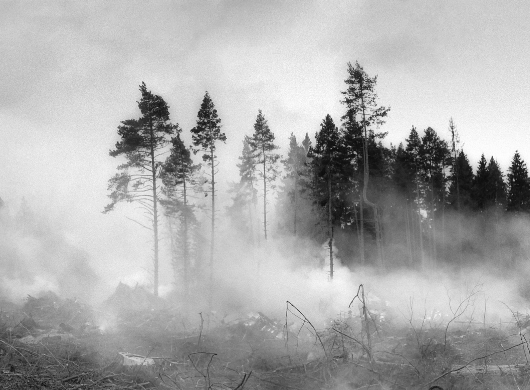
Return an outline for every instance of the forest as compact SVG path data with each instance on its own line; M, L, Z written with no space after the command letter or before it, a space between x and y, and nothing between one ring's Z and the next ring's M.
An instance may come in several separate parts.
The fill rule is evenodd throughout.
M482 156L474 168L461 144L456 121L449 117L446 131L411 128L408 137L397 145L386 144L385 122L391 109L378 101L376 76L369 75L358 62L347 64L342 97L343 114L340 119L324 114L319 127L307 132L301 141L292 133L285 151L277 140L288 136L284 130L270 128L266 113L259 109L237 153L238 180L230 182L221 162L221 147L231 135L207 91L189 133L171 119L168 102L140 83L139 118L122 120L110 156L120 162L107 184L109 202L102 213L124 212L127 222L148 230L153 252L150 283L134 286L120 281L113 294L100 303L93 299L103 284L88 255L40 211L23 200L17 213L0 199L0 251L3 255L4 280L0 288L0 383L2 388L192 389L441 389L530 388L528 332L530 327L527 246L530 182L525 162L516 150L506 174L493 156ZM167 288L166 269L172 269L170 292ZM19 294L28 294L20 304Z
M170 120L169 107L162 97L151 92L144 83L140 86L141 98L138 104L142 117L123 121L118 128L119 140L109 154L125 161L109 181L109 203L104 212L111 212L119 202L134 202L146 213L149 222L142 226L152 229L154 246L154 291L157 295L161 228L169 231L172 267L177 288L188 295L191 288L201 283L212 285L215 264L217 230L229 227L236 239L251 247L262 247L278 237L294 237L293 245L304 245L306 239L326 248L328 259L322 259L332 280L337 262L346 267L369 266L380 270L409 269L429 271L441 266L456 270L468 265L477 265L499 270L510 270L528 259L519 223L530 210L530 188L527 166L516 150L507 172L503 173L494 156L482 156L476 167L472 167L460 141L456 122L448 117L448 128L437 131L430 127L422 130L412 127L407 138L398 145L386 145L384 124L390 108L379 103L377 92L377 76L370 76L357 61L347 64L341 102L344 108L342 118L334 118L324 114L320 127L309 132L302 141L291 134L288 149L282 152L263 112L258 110L252 133L244 136L239 157L239 181L231 184L228 193L219 193L218 184L225 179L218 167L217 147L227 139L212 97L206 92L197 115L196 126L191 129L191 145L184 144L184 130ZM219 200L228 198L229 206L221 210Z

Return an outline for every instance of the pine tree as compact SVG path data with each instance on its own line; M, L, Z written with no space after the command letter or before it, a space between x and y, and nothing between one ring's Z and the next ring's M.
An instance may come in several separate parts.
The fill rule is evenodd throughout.
M472 186L472 198L474 205L477 209L482 211L486 209L487 205L487 192L489 176L487 161L485 158L484 154L482 154L479 163L476 174L475 174Z
M297 234L298 212L301 194L307 186L307 151L305 147L298 144L295 135L291 132L288 155L286 159L281 161L283 162L285 174L284 183L289 188L285 189L292 205L293 215L293 233L295 237ZM309 149L310 144L310 140L307 144ZM309 140L308 136L306 133L307 140Z
M159 227L158 214L159 186L157 182L160 172L161 163L157 158L160 150L166 146L169 141L167 137L174 132L174 127L169 121L169 107L163 99L147 90L144 82L140 86L142 97L138 104L142 116L138 119L124 120L118 128L118 133L121 139L116 145L116 149L109 152L110 156L115 157L122 155L126 157L126 162L118 167L119 173L109 180L108 190L112 192L108 195L112 202L105 207L104 213L112 211L118 202L136 202L145 210L147 214L152 216L152 226L154 241L154 294L158 296L159 272Z
M267 203L268 205L267 195L273 187L273 184L278 175L278 162L280 155L273 152L279 147L274 144L275 138L268 125L267 121L263 115L261 110L259 110L254 127L254 132L248 141L250 147L256 159L256 164L262 166L257 172L263 183L263 227L265 240L267 240Z
M508 175L507 174L508 184L507 210L515 212L528 211L530 208L530 187L528 175L528 170L525 162L522 160L518 151L516 151L511 164Z
M437 223L437 216L443 209L446 197L446 182L445 171L450 165L450 153L446 142L439 137L435 130L429 127L425 131L421 140L420 155L421 173L424 185L424 194L430 220L431 244L431 254L433 262L437 260L437 234L436 229Z
M319 206L326 209L330 266L330 278L333 279L334 273L333 248L333 242L334 234L333 227L337 213L339 208L337 204L339 200L337 195L339 191L341 173L343 162L341 158L343 152L339 132L330 115L328 114L321 124L320 131L316 133L315 137L316 143L315 147L310 150L313 170L315 176L313 188L313 195Z
M411 215L411 237L413 237L417 236L418 242L417 249L414 244L415 240L411 238L411 253L418 253L419 261L422 266L425 266L423 231L423 219L421 209L425 207L424 186L422 175L423 169L421 159L421 153L422 143L416 128L413 126L406 141L407 145L405 151L404 162L408 177L412 178L411 186L409 188L409 203L411 213L416 215ZM413 234L416 230L417 234ZM417 221L417 224L413 222Z
M375 137L374 127L378 127L384 123L384 119L387 115L390 109L386 107L379 106L377 102L377 95L375 91L375 87L377 82L377 76L370 78L357 61L354 66L350 63L347 64L348 68L348 78L344 81L347 85L347 90L342 92L344 99L342 103L346 105L347 111L343 118L343 123L346 129L355 133L354 137L358 138L357 134L361 131L363 171L361 212L363 207L362 204L372 208L374 216L376 237L378 249L378 262L381 267L383 264L383 259L381 243L381 231L379 227L379 221L377 205L369 200L367 194L370 174L369 157L369 139ZM361 251L361 262L364 262L364 234L361 233L362 246ZM363 218L361 218L361 229L364 224Z
M492 156L487 167L488 178L485 193L486 198L485 201L485 207L487 208L491 207L503 209L506 207L507 203L506 184L503 178L503 174L498 164Z
M302 146L304 149L307 157L307 155L312 144L310 139L307 132L306 134L303 141L302 142Z
M472 168L467 157L461 149L453 166L453 171L450 180L451 183L449 189L449 202L457 211L473 209L473 189L474 177Z
M184 296L184 301L188 302L189 298L191 271L191 249L193 245L192 240L193 236L192 231L196 224L196 220L194 212L194 207L189 201L189 193L197 183L195 176L200 168L200 164L194 164L191 158L191 153L180 138L180 128L171 140L172 146L170 153L163 165L161 175L164 186L163 191L166 197L161 202L165 209L170 229L170 239L173 256L172 263L174 271L175 284L179 281L179 276L182 272Z
M416 173L414 166L411 162L411 158L401 142L395 152L393 172L392 173L392 181L395 188L396 198L394 201L396 205L396 212L400 214L399 226L405 226L405 229L391 229L399 233L404 233L406 238L407 248L408 264L411 265L414 263L414 226L417 219L412 217L412 213L415 199L416 187Z
M211 197L211 224L210 257L210 281L209 304L211 306L213 290L213 273L214 261L215 239L215 215L216 211L215 204L216 194L215 185L216 183L215 178L217 170L217 158L216 151L218 142L226 142L226 134L221 132L221 122L214 104L207 91L206 92L197 115L196 127L191 128L193 145L197 148L193 151L196 153L200 150L204 152L202 159L210 168L209 192Z
M257 204L256 173L255 159L249 144L249 137L245 136L243 140L243 147L241 156L239 157L240 163L237 165L239 169L240 181L232 186L229 192L233 194L233 203L227 210L235 225L242 233L248 237L249 241L253 241L254 237L254 221L255 217L254 213L254 209Z

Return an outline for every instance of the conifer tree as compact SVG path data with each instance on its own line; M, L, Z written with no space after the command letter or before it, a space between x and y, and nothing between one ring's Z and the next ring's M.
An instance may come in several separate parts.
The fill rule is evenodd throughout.
M333 279L334 273L333 248L333 241L334 235L333 226L338 208L338 196L343 161L341 158L343 152L339 132L330 115L328 114L321 124L320 131L316 133L315 138L316 143L315 147L311 149L310 154L312 158L313 171L315 176L313 193L318 204L326 209L327 219L328 240L330 264L330 278Z
M303 141L302 142L302 146L304 149L307 157L307 155L312 144L310 139L307 132L306 134Z
M473 189L474 177L472 168L467 157L461 149L453 166L453 171L450 178L451 182L449 189L449 203L458 211L471 209L473 206L472 202L473 196Z
M262 180L263 186L263 228L265 241L267 238L267 206L268 202L267 197L268 193L273 187L273 183L276 179L278 174L278 162L280 155L274 152L279 147L274 144L275 138L268 125L267 121L263 115L261 110L259 110L254 127L254 132L248 141L250 147L256 159L255 164L262 166L257 171L259 176Z
M298 144L295 135L291 133L288 153L286 159L282 161L285 173L284 182L289 180L289 187L287 191L292 204L293 216L293 233L296 237L297 233L298 215L299 202L301 194L307 186L305 182L307 179L307 154L308 150L303 146ZM310 145L310 140L308 144L306 141L308 149ZM309 140L307 133L306 135L307 140Z
M395 212L400 213L400 226L403 226L403 218L405 229L395 229L397 234L400 232L405 234L407 246L408 265L414 264L414 228L417 218L413 218L412 212L415 208L413 207L415 198L416 178L414 167L409 161L410 157L401 142L395 152L394 165L392 173L392 181L395 187L396 198L395 202L397 205Z
M243 140L243 147L241 156L239 158L240 162L237 166L239 169L240 181L232 186L230 192L235 195L232 197L233 203L228 209L229 214L240 231L247 235L251 242L254 238L254 221L255 217L254 213L254 209L257 204L256 173L255 159L249 144L249 137L245 136Z
M487 205L487 191L489 176L487 161L485 157L482 153L476 173L473 180L472 189L472 197L475 208L482 211L486 209Z
M173 256L172 262L176 284L179 280L178 276L182 273L184 296L186 303L189 299L191 262L192 235L191 233L196 223L194 207L189 200L190 194L197 182L195 176L200 168L200 164L194 164L191 158L191 153L180 137L181 130L177 128L177 135L171 139L172 146L169 155L163 165L161 175L164 186L163 191L166 197L161 202L165 209L170 228L170 239ZM174 223L179 225L174 227Z
M161 97L147 90L145 83L141 83L140 88L142 97L138 104L142 116L138 119L124 120L117 130L122 141L117 142L115 150L109 152L110 156L117 157L122 155L126 158L126 162L118 167L119 172L109 180L108 190L112 192L108 195L112 202L105 207L104 213L112 211L118 202L136 202L151 218L154 243L154 294L158 296L159 274L159 235L158 204L160 193L160 189L157 179L159 178L161 163L158 159L159 151L166 146L169 141L167 137L174 132L174 127L169 121L169 107Z
M508 182L507 210L515 212L528 211L530 208L530 187L528 175L528 170L525 162L522 160L518 151L516 151L509 168L509 172L507 176Z
M487 169L488 176L487 185L485 193L486 194L485 205L487 208L492 207L499 209L504 209L507 203L506 184L503 178L503 174L498 164L495 159L491 156Z
M425 262L424 253L422 216L420 209L425 205L424 196L424 190L422 174L421 153L421 140L415 127L412 128L407 139L407 145L405 151L404 162L408 177L412 178L411 186L408 190L413 192L409 194L411 214L414 208L415 218L418 223L412 223L413 219L411 217L411 236L414 237L414 231L417 231L418 243L418 251L411 247L411 252L418 252L420 265L424 266ZM418 229L413 229L415 225ZM413 239L411 244L414 245Z
M218 165L216 152L218 142L226 142L226 134L221 132L221 122L214 104L208 92L206 92L197 115L196 127L191 128L193 145L198 149L194 150L195 154L201 150L205 153L202 156L203 161L209 166L210 170L209 174L210 178L208 182L209 186L209 192L211 199L211 225L210 248L210 283L209 304L211 307L211 302L213 290L213 273L214 261L215 239L215 220L216 206L215 201L216 197L215 180Z
M435 130L429 127L425 131L421 141L420 153L421 169L421 173L423 178L426 202L427 202L430 220L431 244L431 256L433 261L437 261L437 234L436 230L437 224L437 216L443 209L446 197L446 178L444 173L446 168L450 167L450 153L446 142L439 137Z
M375 89L377 81L377 76L369 77L362 67L356 62L354 67L351 63L347 63L348 69L348 78L344 81L347 85L347 90L342 92L345 99L341 102L347 106L347 112L343 117L344 125L350 132L361 133L363 170L362 189L362 204L372 208L374 216L376 237L378 249L378 264L383 267L383 259L381 243L381 231L379 225L379 221L377 205L369 200L367 194L370 174L369 157L369 139L375 137L375 129L384 123L384 119L387 115L390 109L386 107L378 105ZM361 262L363 262L364 256L364 244L361 253ZM361 234L361 238L364 242L364 234ZM361 227L365 224L361 219ZM384 137L383 133L380 137Z

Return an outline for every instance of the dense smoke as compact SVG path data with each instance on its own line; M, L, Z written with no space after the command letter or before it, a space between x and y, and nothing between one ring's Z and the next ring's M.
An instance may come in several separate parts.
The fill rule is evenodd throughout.
M526 312L528 293L526 263L512 264L512 257L504 260L514 266L508 268L499 263L493 266L500 256L511 256L512 252L489 250L480 263L476 257L464 258L458 265L445 263L435 264L431 260L429 268L422 270L411 267L391 267L383 271L375 267L355 265L334 247L335 271L333 281L329 277L329 251L327 243L284 235L275 237L258 245L251 245L236 234L236 227L221 229L216 258L214 282L214 311L218 317L260 311L276 318L285 317L286 301L290 301L317 325L324 328L330 319L346 315L351 311L354 315L358 315L358 301L349 306L362 283L369 303L373 310L382 312L395 323L405 325L410 321L419 322L426 320L432 323L443 324L458 316L458 321L452 325L487 322L512 321L513 312ZM530 227L530 220L517 218L503 226L503 232L498 232L498 238L515 246L524 246L524 238ZM205 266L202 271L205 281L193 287L190 295L192 300L190 316L207 311L208 271ZM461 237L449 237L453 246L486 245L487 239L480 236L469 227ZM388 252L387 257L391 263L393 254Z
M29 295L36 295L42 292L51 291L64 297L79 298L85 301L91 301L92 294L98 286L99 278L91 266L88 254L67 241L66 234L55 226L48 217L34 212L24 200L18 211L14 212L6 205L0 211L0 226L2 233L0 237L0 294L16 302Z
M175 282L168 279L159 291L174 305L182 309L186 307L190 318L208 310L208 290L213 287L214 295L212 308L216 317L261 311L277 318L285 317L286 301L290 301L318 326L325 327L328 320L352 312L357 315L358 303L349 306L362 283L373 310L384 311L386 316L396 323L407 324L409 320L418 321L425 320L443 323L459 314L459 323L509 321L515 311L526 312L530 287L527 281L526 238L530 233L530 220L519 216L504 221L490 232L493 236L481 234L481 219L467 218L459 235L456 226L458 218L447 218L446 223L453 233L444 238L455 248L464 248L454 263L432 263L429 268L422 270L413 267L391 266L384 271L371 266L360 266L334 245L335 274L332 282L329 277L329 244L314 239L294 237L284 233L275 235L267 241L250 243L245 235L238 234L237 225L220 228L215 260L214 285L209 287L207 260L207 240L201 241L192 278L197 281L190 285L189 302L184 306L182 284L177 271ZM33 212L24 202L19 211L13 212L4 206L1 216L2 235L0 242L2 284L0 293L10 300L19 301L27 295L35 295L50 290L66 298L78 298L93 303L93 292L103 284L91 267L88 255L68 242L65 234L55 228L48 219ZM140 281L149 289L149 274L142 275L142 270L131 270L129 277L121 280L132 285ZM392 265L394 252L387 254L388 263ZM466 312L457 311L463 302ZM481 248L483 252L479 259L476 248ZM349 245L356 244L353 237Z

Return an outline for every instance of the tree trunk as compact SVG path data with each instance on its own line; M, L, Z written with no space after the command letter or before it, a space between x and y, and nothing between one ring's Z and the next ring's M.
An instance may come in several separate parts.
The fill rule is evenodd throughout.
M376 242L378 250L377 258L377 262L379 266L383 266L383 262L381 257L380 244L380 237L379 224L377 220L377 205L369 201L367 197L367 193L369 178L369 171L368 148L368 137L366 123L366 117L365 113L364 98L362 93L361 95L361 99L363 122L364 133L363 142L363 151L364 169L363 192L362 190L364 204L365 203L373 209L373 213L375 222L376 238ZM362 92L362 81L360 87Z
M159 255L158 228L157 199L156 167L155 164L155 150L154 152L155 145L154 132L152 120L150 120L150 151L151 159L152 181L153 186L152 189L153 213L153 222L154 244L154 295L158 297L159 277Z
M189 298L189 265L190 261L189 256L189 245L188 224L187 213L188 215L187 202L187 191L186 180L183 180L183 201L184 207L183 230L183 262L184 260L183 269L183 274L184 294L186 309L187 313Z
M167 219L169 234L170 240L170 244L172 260L172 264L174 276L174 282L176 286L178 283L177 259L177 246L175 242L175 237L174 237L176 234L175 229L172 222L172 218L168 216Z
M365 265L365 255L364 234L364 209L363 198L361 195L360 202L360 253L361 265Z
M437 258L436 237L437 239L436 232L436 216L435 218L436 205L434 185L434 181L432 178L432 174L431 177L431 199L432 221L432 229L431 227L432 233L432 260L430 265L433 266L437 263Z
M211 219L211 235L210 256L210 260L209 269L210 273L209 278L209 306L210 312L212 308L213 288L214 259L215 237L215 166L214 153L213 148L210 149L211 167L211 178L212 182L211 193L212 202Z
M359 245L359 248L361 245L361 238L360 229L359 218L357 214L357 207L354 202L354 215L357 238L357 241Z
M410 224L409 206L408 201L405 206L405 213L406 237L407 247L409 258L409 266L413 266L413 257L412 238L411 240L412 235L411 222Z
M425 267L424 248L423 241L423 237L422 220L421 213L419 209L419 184L417 176L416 179L417 201L418 228L419 244L420 248L419 249L420 253L419 254L421 267L424 269ZM417 175L417 167L416 169L416 177Z
M441 259L445 261L445 247L446 249L445 242L445 215L446 193L445 188L446 182L444 168L444 164L443 162L441 163L442 179L443 187L444 189L442 193L441 216L441 237L440 254L439 254Z
M382 241L383 236L381 226L380 215L379 211L376 206L374 208L375 229L376 231L376 244L378 252L378 266L381 268L385 267L384 266L384 252L383 239Z
M262 150L263 156L263 176L264 196L264 203L263 207L264 207L263 211L264 217L264 237L266 241L267 239L267 211L266 207L267 203L267 193L266 172L266 159L264 146Z
M332 194L331 171L328 165L328 226L329 248L330 270L330 279L333 280L334 267L333 260L333 237L332 214Z
M298 198L298 173L295 173L294 190L294 218L293 222L294 232L294 237L298 236L297 235L297 218Z

